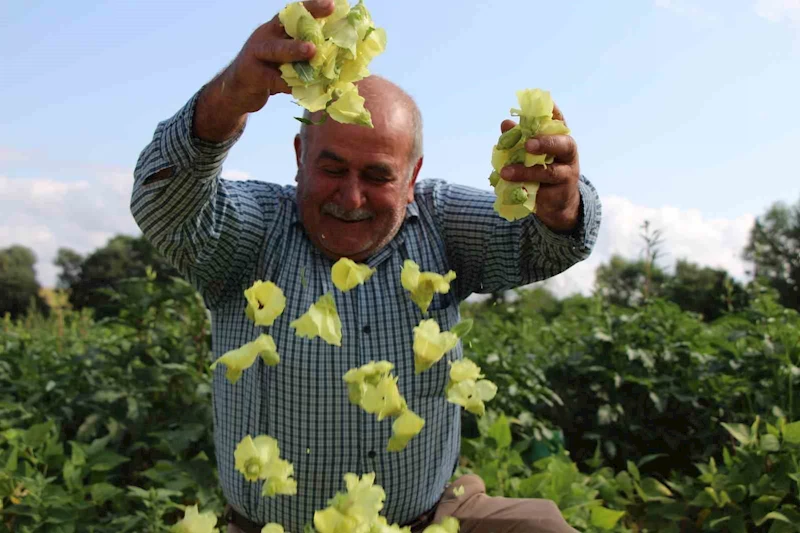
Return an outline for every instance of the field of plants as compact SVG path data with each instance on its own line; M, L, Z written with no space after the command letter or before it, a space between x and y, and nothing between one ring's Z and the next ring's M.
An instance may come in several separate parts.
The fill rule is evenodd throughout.
M456 475L472 471L483 477L492 495L554 499L570 524L580 531L653 532L800 532L800 391L793 390L800 374L800 318L796 311L782 307L772 291L753 285L746 305L708 322L664 299L646 299L635 306L617 306L600 296L556 300L540 290L519 291L513 301L497 300L463 305L463 314L475 323L465 340L465 351L500 388L484 418L464 413L462 462ZM151 275L122 283L106 296L123 309L118 315L95 320L89 312L56 307L46 318L36 312L0 323L0 530L19 532L88 533L167 532L190 504L221 514L224 504L217 481L212 440L209 325L206 310L194 290L181 280L158 284Z

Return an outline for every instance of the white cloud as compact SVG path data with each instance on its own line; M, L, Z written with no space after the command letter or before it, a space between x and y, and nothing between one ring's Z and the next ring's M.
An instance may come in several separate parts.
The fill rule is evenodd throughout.
M772 22L786 22L800 25L800 0L757 0L755 4L755 10L758 15Z
M649 220L651 232L660 229L662 241L660 248L661 255L657 262L664 270L671 271L677 259L684 259L705 266L724 269L741 281L748 280L748 265L741 258L741 253L747 242L755 217L748 214L732 219L709 219L698 210L683 210L673 207L648 208L636 205L624 198L613 196L602 197L603 215L600 232L594 251L588 259L542 284L560 296L576 293L590 294L594 284L594 271L600 264L608 261L614 253L631 260L643 257L644 241L641 237L645 220Z
M249 172L233 169L223 170L222 175L224 179L240 181L252 180L255 179Z
M0 175L0 212L4 213L0 225L0 247L20 244L30 247L36 254L38 261L36 267L38 280L45 286L54 286L57 276L57 269L52 263L59 247L68 247L84 255L104 245L110 237L119 233L136 235L140 233L129 211L129 198L133 174L119 172L73 182L66 182L43 178L37 179L12 178Z

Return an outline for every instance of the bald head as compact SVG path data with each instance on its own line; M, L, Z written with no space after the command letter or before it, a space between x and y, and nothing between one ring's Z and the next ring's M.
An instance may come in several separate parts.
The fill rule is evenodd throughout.
M409 134L411 141L409 153L409 165L411 169L423 153L422 116L416 103L410 95L397 85L386 79L376 75L371 75L356 83L359 95L365 98L365 106L373 117L373 125L382 117L392 120L400 119L407 121ZM300 128L300 137L303 147L307 145L309 129L316 127L302 124ZM321 112L311 113L306 110L303 115L306 120L317 121Z

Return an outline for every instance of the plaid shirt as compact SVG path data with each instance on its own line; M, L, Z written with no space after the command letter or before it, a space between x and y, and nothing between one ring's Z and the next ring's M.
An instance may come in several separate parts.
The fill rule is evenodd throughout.
M281 358L279 365L269 368L258 358L235 385L227 382L223 365L213 375L214 436L219 473L225 497L237 511L257 523L279 522L291 532L299 533L335 492L344 489L343 474L373 472L388 496L382 513L392 522L407 523L436 504L453 473L460 453L460 407L445 401L449 362L463 357L461 343L421 375L414 374L413 329L424 318L433 318L447 331L460 320L459 303L471 294L506 290L557 275L590 255L600 224L600 202L594 187L581 176L581 215L578 229L568 235L551 232L534 215L509 224L493 211L494 193L436 180L419 180L415 187L415 202L408 205L405 221L395 238L365 263L378 270L369 281L344 294L333 287L330 272L333 263L310 243L299 220L294 187L255 181L231 181L220 178L224 159L245 128L225 143L210 143L194 137L190 128L199 90L173 117L158 124L151 142L143 149L136 164L130 209L143 233L201 294L212 316L212 347L215 358L256 338L262 331L273 335ZM408 407L427 421L423 429L402 452L386 452L393 420L380 421L349 402L343 376L350 368L383 358L392 362ZM234 467L234 448L247 435L267 434L278 440L282 457L292 462L299 490L295 496L262 497L262 482L248 482ZM342 347L331 346L320 339L299 339L288 325L326 292L332 292L342 323ZM425 317L400 285L400 272L405 259L412 259L425 271L458 273L449 293L435 296ZM257 279L274 281L288 298L285 311L270 328L257 327L246 318L244 291Z

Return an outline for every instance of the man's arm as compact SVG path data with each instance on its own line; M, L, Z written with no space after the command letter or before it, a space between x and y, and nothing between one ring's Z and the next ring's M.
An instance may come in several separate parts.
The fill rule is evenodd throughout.
M444 238L450 267L456 271L457 277L453 283L456 297L461 300L473 293L500 292L552 277L589 257L597 239L601 220L601 203L595 187L582 175L579 180L580 204L577 226L570 231L558 232L551 230L535 214L509 223L495 212L493 206L495 198L493 192L437 181L421 186L422 197L429 197Z
M151 141L140 154L134 173L134 181L130 205L132 215L145 236L154 246L205 298L209 306L215 305L227 287L239 279L261 245L265 229L263 210L248 190L249 184L220 179L223 163L229 151L244 131L244 122L222 142L203 140L194 134L194 118L198 102L204 92L201 88L172 118L159 123Z

